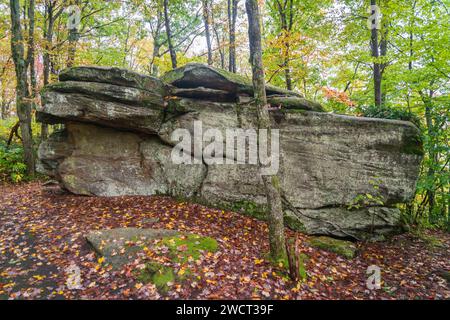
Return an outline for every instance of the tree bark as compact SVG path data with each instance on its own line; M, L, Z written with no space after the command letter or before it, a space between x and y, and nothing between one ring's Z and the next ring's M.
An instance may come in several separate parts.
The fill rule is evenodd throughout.
M49 84L50 82L51 58L52 43L53 37L53 32L55 20L54 13L54 7L52 1L45 1L45 18L44 35L45 41L43 59L43 85L45 86ZM41 127L41 141L46 140L48 135L48 124L42 122Z
M31 120L31 104L27 78L27 65L25 57L20 12L20 0L10 0L11 20L11 48L13 59L15 65L16 81L16 104L17 114L19 118L22 140L24 151L24 161L27 167L27 172L30 176L34 176L35 172L35 168L32 137Z
M236 35L235 31L236 27L237 12L237 8L239 1L240 0L228 0L228 11L229 33L229 71L235 73L236 73L236 45L235 41Z
M374 25L371 31L371 41L370 39L371 51L372 57L376 59L373 64L373 70L374 92L374 100L375 106L380 107L382 103L381 88L381 68L380 64L377 60L379 57L378 33L378 30ZM376 0L371 0L371 5L376 5ZM372 11L372 15L376 12Z
M172 40L172 36L170 26L170 22L168 8L168 0L164 0L164 12L165 26L167 37L167 41L169 49L169 51L171 59L172 67L173 69L177 68L177 59L175 50L173 46Z
M213 63L212 51L211 36L211 5L210 0L202 0L203 10L203 17L205 29L205 34L207 46L208 54L208 65L212 65Z
M37 92L37 83L35 65L35 37L34 33L35 29L35 0L29 0L28 14L29 26L28 31L29 29L28 46L27 59L27 63L29 70L30 81L31 89L31 98L35 99Z
M289 38L292 27L293 4L293 0L284 0L284 4L281 4L280 0L277 0L277 5L280 18L283 41L282 58L283 56L283 64L285 75L286 90L292 90L292 81L290 71L290 45ZM288 14L289 16L289 22L288 19Z
M432 102L434 91L430 89L428 97L425 93L421 94L425 107L425 112L426 128L430 141L430 145L428 149L428 155L430 163L428 169L427 176L430 181L435 181L435 166L438 161L436 150L435 139L434 141L435 130L431 111L432 107ZM428 206L429 214L432 214L435 204L435 186L433 182L433 186L427 190L426 194L428 198Z
M73 66L75 61L76 49L77 44L79 36L79 33L77 29L70 29L69 32L68 40L69 42L68 47L68 51L67 68L69 68Z
M160 38L162 29L163 15L162 10L160 6L158 6L157 11L157 21L156 26L154 31L152 28L153 45L152 60L151 58L150 65L150 71L151 75L157 77L159 73L159 69L157 64L155 62L156 58L160 57L161 40Z
M267 144L271 145L270 136L271 122L267 107L267 103L262 56L260 18L258 0L246 0L246 8L248 19L248 29L250 48L250 60L252 68L252 76L254 91L254 98L257 110L258 129L266 129L269 131ZM272 259L277 260L286 256L283 216L280 182L277 175L270 176L262 175L262 179L264 183L267 198L270 252ZM261 169L261 161L259 165Z
M65 65L69 68L73 66L75 62L77 44L80 37L80 35L79 26L75 25L72 29L69 29L68 42L68 54L67 65ZM80 8L81 11L85 8L81 9L80 7L81 1L79 0L75 0L74 4Z

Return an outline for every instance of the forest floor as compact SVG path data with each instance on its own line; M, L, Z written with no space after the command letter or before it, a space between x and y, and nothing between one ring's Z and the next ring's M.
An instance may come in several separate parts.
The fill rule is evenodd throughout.
M106 198L77 196L63 193L55 189L44 189L40 183L35 182L18 185L0 185L0 299L237 299L450 299L450 289L446 281L438 275L440 270L449 270L450 252L450 235L439 231L428 232L427 237L419 237L408 234L399 235L384 243L358 243L359 253L356 258L348 260L332 253L311 247L307 244L308 236L287 230L289 237L298 237L301 242L301 251L309 257L306 264L307 280L295 285L264 258L268 248L266 223L231 212L208 208L200 205L178 202L168 197L159 196L145 197L136 196ZM132 271L141 266L146 256L142 255L120 270L116 271L94 254L84 237L91 230L119 227L163 228L198 234L216 239L219 246L217 252L205 254L189 266L194 280L172 284L165 294L158 293L153 285L139 282ZM382 289L370 290L366 287L367 276L366 271L369 265L378 265L381 269ZM81 289L69 290L66 285L68 267L73 264L80 268Z

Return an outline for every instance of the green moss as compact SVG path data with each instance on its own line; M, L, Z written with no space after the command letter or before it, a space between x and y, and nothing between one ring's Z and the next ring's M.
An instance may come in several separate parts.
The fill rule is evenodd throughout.
M302 233L306 233L306 229L303 223L295 216L291 214L285 214L284 217L284 224L289 228L292 230L302 232Z
M335 253L346 258L351 259L355 257L357 251L355 246L352 242L341 240L335 239L328 237L322 236L320 237L315 237L310 240L309 244L314 247Z
M173 269L167 266L155 262L151 262L146 264L144 269L140 272L137 278L140 282L147 283L152 283L155 285L159 292L163 293L167 293L169 287L168 283L174 283L176 279L175 274Z
M217 251L218 247L217 241L209 237L204 237L197 235L190 234L184 235L180 235L163 237L156 247L164 247L168 248L168 253L164 255L170 258L171 261L182 265L188 261L190 257L197 260L203 252L213 252ZM184 272L176 274L175 269L157 262L147 262L144 269L137 271L136 279L141 282L146 283L153 283L161 294L168 293L169 287L168 283L173 283L186 281L190 279L192 275L192 271L185 266L182 266Z
M301 109L288 109L284 108L280 110L282 110L282 112L289 114L289 113L294 114L300 114L302 115L307 113L308 111L309 110Z
M217 240L209 237L204 237L197 235L189 234L187 235L181 235L164 237L160 243L161 246L165 246L169 248L169 254L174 261L184 263L191 257L195 259L198 259L203 251L210 252L216 252L218 248Z

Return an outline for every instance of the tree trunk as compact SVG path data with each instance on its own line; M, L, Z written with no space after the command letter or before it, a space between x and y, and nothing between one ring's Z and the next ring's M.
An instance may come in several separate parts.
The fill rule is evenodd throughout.
M213 28L217 43L218 47L219 55L220 55L221 67L223 69L225 69L225 55L224 50L222 46L220 37L216 27L213 21Z
M67 67L69 68L73 66L75 61L76 49L77 42L79 37L79 34L77 29L71 29L69 30L69 34L68 41L69 39L68 52Z
M435 181L435 166L437 162L437 158L436 147L434 138L435 132L431 111L434 92L430 90L429 96L425 98L425 94L421 97L425 105L425 116L427 133L430 140L430 145L428 149L428 155L430 163L428 169L427 176L430 181ZM430 189L427 190L426 194L428 198L428 203L429 215L433 212L435 204L435 186L434 182Z
M388 25L387 23L383 23L383 31L380 42L380 57L385 58L387 54L388 44ZM383 63L381 63L380 68L380 88L383 84L383 79L385 70L387 66L387 61L386 63L383 59ZM385 86L381 88L381 104L385 106L386 100L386 88Z
M31 106L30 97L28 89L27 72L21 24L20 9L19 0L10 0L11 20L11 48L13 59L15 65L16 79L16 104L17 114L19 118L22 140L24 151L24 161L27 167L27 173L32 177L35 173L35 167L33 149L31 122Z
M229 33L229 71L235 73L236 73L236 52L235 33L237 14L237 8L239 0L228 0L228 11Z
M169 14L168 9L168 0L164 0L164 12L165 26L167 37L167 41L173 69L177 68L177 59L175 50L173 46L172 40L172 36L170 26Z
M71 29L69 29L68 42L69 42L68 47L68 52L67 67L69 68L73 66L75 62L76 51L77 43L79 39L80 35L79 30L79 26L77 25L73 25ZM80 3L80 0L75 0L75 5L79 7Z
M270 135L271 124L269 114L267 108L267 104L262 56L260 21L260 15L258 5L258 0L246 0L246 8L248 19L248 29L250 48L250 60L252 67L252 75L254 91L254 96L258 117L258 128L269 130L267 143L270 145ZM283 217L283 213L281 197L280 183L277 175L270 176L262 175L267 197L268 211L270 254L273 260L277 260L286 256ZM261 161L259 165L261 169Z
M160 40L162 26L163 16L162 11L158 5L157 18L157 22L156 27L154 31L152 31L153 43L153 48L152 57L150 63L150 74L156 77L159 75L159 70L158 66L155 62L156 58L160 57L161 39Z
M210 0L202 0L203 8L203 17L205 29L205 34L207 46L208 54L208 65L212 65L213 61L212 53L211 34L211 5Z
M53 9L54 9L53 5L51 1L46 1L45 4L45 22L46 20L44 32L45 44L44 49L45 47L43 58L43 82L44 86L48 85L50 82L51 58L54 22L55 22ZM48 124L44 123L41 123L41 141L46 140L48 135Z
M373 70L374 92L374 100L375 106L380 107L382 102L381 93L381 67L379 61L374 61L373 66ZM371 34L371 41L370 39L372 57L376 60L379 58L378 31L376 26L372 25ZM376 0L371 0L371 5L376 5ZM372 11L372 15L376 12Z
M281 27L283 40L282 54L283 60L283 64L285 75L286 90L292 90L292 81L290 71L290 45L289 41L290 33L292 26L292 22L288 22L287 12L286 7L287 3L286 2L282 5L278 0L277 5L280 16ZM292 19L293 2L289 0L289 13Z
M29 26L28 50L27 55L27 63L29 70L30 81L31 89L31 98L35 99L37 92L37 83L35 65L35 37L34 33L35 29L35 0L29 0L28 14Z

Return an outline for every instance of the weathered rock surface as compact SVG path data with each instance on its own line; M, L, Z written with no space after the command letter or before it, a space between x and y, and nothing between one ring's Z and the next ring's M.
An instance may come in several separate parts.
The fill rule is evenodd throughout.
M44 105L37 115L42 122L65 123L65 131L53 135L39 147L39 170L58 179L65 188L77 194L106 196L167 194L185 197L194 197L212 205L232 204L246 202L262 207L266 201L263 185L256 166L250 164L230 165L198 163L190 165L174 164L171 158L172 147L179 142L171 140L175 129L184 129L193 134L195 121L201 121L203 130L216 129L225 137L227 128L254 128L256 116L251 100L245 103L245 96L252 96L251 82L242 77L203 65L191 64L165 74L166 84L154 78L136 74L122 69L89 67L72 68L62 73L58 84L47 87L43 93ZM414 193L422 152L418 129L411 122L351 117L324 113L321 106L285 90L271 87L268 90L268 102L278 110L271 111L273 126L280 129L281 177L284 206L291 224L308 233L360 239L391 233L398 228L400 217L395 204L408 201ZM235 159L235 152L224 149L224 158Z
M97 230L89 232L86 236L87 241L97 253L105 258L105 263L111 264L115 268L119 268L128 263L131 262L136 252L143 249L141 247L146 245L153 240L178 234L175 230L156 229L122 228L113 229Z
M230 92L236 95L248 95L253 96L253 89L252 80L225 70L216 68L198 63L190 63L173 70L165 74L162 78L164 82L180 88L195 88L202 87ZM270 85L266 85L267 96L280 94L290 96L303 97L299 94Z

